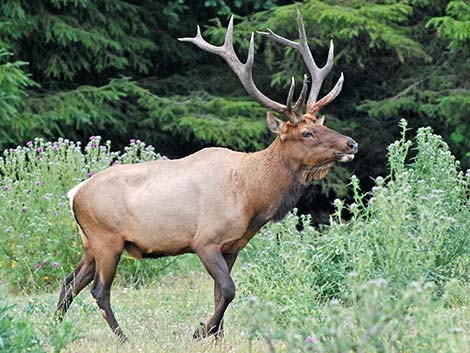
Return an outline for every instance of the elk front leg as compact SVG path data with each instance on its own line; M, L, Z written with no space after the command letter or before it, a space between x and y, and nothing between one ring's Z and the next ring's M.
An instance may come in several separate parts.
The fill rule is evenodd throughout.
M236 260L238 253L230 253L226 254L222 254L226 262L228 269L229 273L231 273L232 268ZM214 280L214 295L215 311L221 299L221 293L220 286ZM223 325L224 319L222 318L219 324L219 326L217 330L217 337L223 337L224 332L223 331Z
M207 248L196 251L206 269L214 280L215 284L215 312L207 322L207 323L200 328L194 333L193 337L198 338L205 337L213 334L217 336L221 333L222 320L226 309L235 296L235 285L230 275L230 271L236 258L236 254L224 257L220 250L215 248Z

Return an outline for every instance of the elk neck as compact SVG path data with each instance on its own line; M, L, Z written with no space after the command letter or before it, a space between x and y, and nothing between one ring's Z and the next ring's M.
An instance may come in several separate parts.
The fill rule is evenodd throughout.
M252 207L254 216L252 222L253 228L258 228L270 220L279 221L295 206L307 187L308 182L304 177L302 166L299 162L291 158L288 151L282 144L280 138L276 138L276 140L267 148L249 155L249 168L247 185L250 191L248 195L252 195L250 202L250 207Z

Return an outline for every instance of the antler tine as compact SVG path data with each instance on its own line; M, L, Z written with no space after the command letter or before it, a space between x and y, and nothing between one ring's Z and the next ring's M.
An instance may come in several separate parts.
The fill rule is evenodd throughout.
M326 105L330 102L335 99L340 92L344 81L344 76L342 72L336 84L330 92L321 99L318 101L312 104L311 103L307 103L307 111L312 114L318 112L321 108L321 107Z
M291 85L288 94L287 103L286 101L286 106L289 112L290 111L292 110L292 101L295 88L295 80L293 76L291 79Z
M302 114L302 110L304 105L306 96L307 95L308 83L307 85L308 79L308 77L305 73L304 75L303 86L300 94L294 106L293 111L297 113L298 114Z
M203 50L219 55L224 59L240 80L247 93L256 100L268 108L284 114L289 115L289 110L286 105L273 101L262 93L256 86L253 80L252 73L252 69L254 61L254 32L251 36L249 50L247 60L245 64L240 61L233 48L233 15L230 19L225 38L225 43L221 46L214 46L203 39L199 26L197 26L197 33L195 37L177 38L181 41L189 42L194 44Z
M317 102L317 98L322 84L325 78L331 70L333 65L334 49L333 41L330 39L330 46L326 63L322 68L319 68L316 63L309 48L305 29L300 11L297 8L297 19L299 35L299 42L294 42L276 34L268 28L268 32L257 32L281 44L297 49L301 54L311 76L312 80L312 85L307 102L307 112L313 114L323 106L332 101L340 92L342 85L341 77L331 92L326 96ZM314 106L316 110L311 110Z

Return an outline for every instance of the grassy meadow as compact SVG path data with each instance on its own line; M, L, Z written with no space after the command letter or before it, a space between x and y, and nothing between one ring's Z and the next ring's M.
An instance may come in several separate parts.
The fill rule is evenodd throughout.
M142 142L132 140L122 153L112 152L110 143L93 136L86 147L63 139L54 142L32 141L21 147L5 151L1 160L0 221L0 292L0 352L106 352L463 352L470 351L470 173L462 171L445 142L428 128L407 132L406 122L401 121L402 137L388 147L389 175L377 178L373 189L366 193L361 191L358 179L353 176L349 186L355 194L351 202L336 199L330 225L314 229L309 218L292 213L281 222L265 226L241 254L233 272L238 295L226 313L225 340L216 342L211 338L194 342L191 335L199 323L207 319L213 309L212 282L194 255L138 262L125 255L120 263L111 298L116 317L131 340L128 345L121 345L112 334L87 289L76 298L63 323L55 323L52 319L61 279L76 266L81 253L78 234L67 206L66 191L76 183L115 163L134 163L162 157Z

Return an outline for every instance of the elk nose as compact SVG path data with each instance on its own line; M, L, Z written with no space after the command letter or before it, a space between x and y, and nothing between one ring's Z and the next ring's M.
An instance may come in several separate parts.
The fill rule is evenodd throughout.
M352 139L350 139L347 144L350 149L351 149L352 153L357 153L358 151L358 143Z

